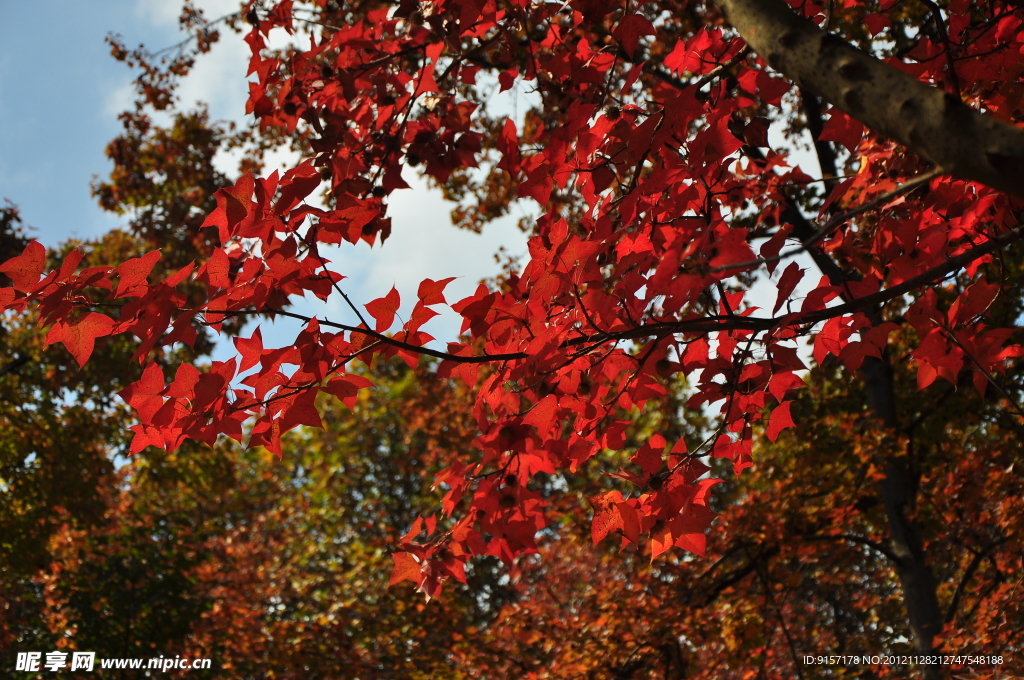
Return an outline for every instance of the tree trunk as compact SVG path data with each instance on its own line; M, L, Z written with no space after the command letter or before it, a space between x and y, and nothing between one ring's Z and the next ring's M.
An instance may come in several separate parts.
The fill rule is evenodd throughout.
M928 566L917 527L907 515L916 495L916 482L906 456L899 455L894 449L896 443L893 437L887 444L892 448L888 453L880 492L885 508L890 531L891 550L898 560L894 565L902 588L915 650L919 654L927 655L933 651L933 638L942 630L943 620L938 601L934 576ZM882 358L866 357L860 372L864 380L868 405L889 431L896 431L898 424L892 369L887 356ZM787 200L782 218L794 225L793 235L802 241L812 238L816 232L814 225L802 215L794 203ZM829 278L832 285L842 286L847 274L827 255L815 246L809 252L820 270ZM929 680L940 677L935 667L923 667L923 677ZM755 147L748 150L755 157L763 158Z
M718 0L729 19L752 48L802 89L812 91L874 130L892 137L955 175L976 180L1020 197L1024 195L1024 151L1024 132L982 116L936 89L928 86L824 33L809 21L797 16L780 0ZM916 480L908 458L896 450L895 436L888 441L881 495L884 503L897 575L900 581L915 651L923 656L933 652L933 638L941 632L943 620L937 597L935 578L928 565L917 526L909 516L916 494ZM866 357L862 370L869 406L888 431L894 432L898 426L892 368L887 358ZM810 254L835 286L846 276L833 260L815 248ZM795 225L794 236L803 240L812 237L817 230L789 203L786 218ZM821 127L817 101L808 93L804 101L815 142ZM922 666L922 676L928 680L940 677L937 666ZM834 163L822 172L835 174Z
M819 139L823 131L824 123L821 113L821 102L817 96L806 90L801 89L800 93L802 106L807 122L808 129L811 135L823 180L824 194L827 198L838 183L838 170L836 162L836 155L828 142Z
M917 483L908 458L895 450L897 443L893 437L884 444L890 449L886 453L884 477L881 483L881 494L890 531L890 548L896 557L895 566L902 590L915 651L920 655L929 655L934 651L933 640L943 629L943 617L938 602L936 581L927 561L917 526L907 514L914 504ZM894 432L898 425L892 367L884 353L882 358L866 357L861 372L864 379L868 404L889 432ZM936 666L922 666L922 677L931 680L940 677Z

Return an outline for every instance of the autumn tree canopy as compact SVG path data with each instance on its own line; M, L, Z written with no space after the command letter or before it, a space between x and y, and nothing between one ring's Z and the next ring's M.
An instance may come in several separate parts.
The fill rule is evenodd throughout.
M291 140L303 155L285 174L248 173L215 193L216 206L178 205L195 254L161 272L172 252L99 260L73 249L51 268L38 241L0 266L11 284L0 289L0 305L8 314L38 314L49 343L61 343L81 366L107 338L132 337L141 376L119 394L138 417L130 450L176 449L189 440L213 444L221 435L280 454L282 434L299 426L322 426L315 401L322 391L351 404L367 381L348 367L396 356L414 366L424 354L439 360L437 379L459 379L475 392L475 456L454 456L434 480L442 499L439 511L416 520L395 551L392 582L411 580L430 597L449 579L462 581L471 558L489 554L508 564L536 550L546 528L572 515L543 484L556 473L572 480L623 447L630 424L686 375L693 393L683 408L718 418L705 441L654 431L632 456L605 471L618 482L592 495L592 538L646 546L653 559L675 547L704 554L715 484L707 457L729 461L737 474L751 465L755 440L776 440L795 423L793 406L805 384L801 342L809 342L815 364L837 363L864 382L864 403L849 406L871 416L878 476L872 479L888 533L883 547L895 568L915 650L931 652L946 620L915 506L920 478L894 382L896 358L912 367L918 391L942 381L1020 410L1004 375L1021 351L1015 342L1016 264L1024 162L1020 82L1024 11L1017 2L731 0L644 4L582 0L562 4L468 0L336 3L249 3L235 20L251 49L249 109L265 140ZM529 260L450 308L462 317L463 337L434 340L421 329L446 301L446 278L368 301L352 300L328 258L329 248L385 241L390 233L388 197L406 186L402 169L423 173L460 204L453 215L462 226L479 229L518 200L534 200L543 213L529 229ZM268 315L296 321L295 341L283 348L265 348L259 330L233 340L238 356L202 369L183 362L170 373L162 356ZM115 45L119 57L143 65L139 91L156 107L167 106L167 80L188 67L184 56L164 69ZM768 138L772 124L793 136L809 131L819 167L801 168ZM348 305L343 318L307 318L288 310L289 297L308 294ZM529 90L535 103L520 119L496 108L488 95L514 88ZM187 6L184 18L204 50L213 30ZM760 284L778 288L771 310L753 306L750 295ZM294 37L286 50L267 49L272 32ZM397 317L402 298L417 300L408 320Z

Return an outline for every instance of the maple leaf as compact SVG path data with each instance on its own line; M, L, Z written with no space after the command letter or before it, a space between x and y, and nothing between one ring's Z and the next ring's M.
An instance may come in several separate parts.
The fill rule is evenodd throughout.
M0 288L0 311L5 311L13 306L17 296L17 291L11 287L4 288Z
M623 528L622 519L617 508L617 503L622 501L622 496L620 492L615 491L590 498L589 501L595 511L594 517L592 521L592 540L595 546L610 533Z
M376 321L375 331L379 333L385 331L393 325L395 316L400 306L400 296L394 285L391 290L385 297L379 298L368 303L365 306L367 310Z
M21 255L10 259L0 265L0 273L6 274L11 280L14 288L19 291L28 292L37 284L45 267L46 250L38 241L32 240L25 248Z
M690 534L682 534L676 540L674 545L678 547L703 557L706 553L707 537L705 533L692 533Z
M239 367L239 372L243 372L259 363L263 353L263 347L261 331L259 327L257 327L250 338L234 338L233 342L243 358Z
M875 13L869 13L864 18L864 22L873 37L879 34L886 28L890 27L892 24L891 20L886 16Z
M208 283L215 288L227 288L231 285L230 274L230 261L227 255L223 249L217 248L213 252L209 261L200 268L197 278Z
M279 427L283 433L299 425L306 425L311 427L322 428L322 421L315 405L316 391L306 391L301 393L281 415Z
M666 440L659 434L655 434L648 443L639 449L630 460L641 467L648 477L658 472L662 466L662 453L667 444Z
M514 69L509 69L499 74L498 78L500 86L500 91L504 92L505 91L511 89L515 81L519 76L518 70Z
M443 292L444 288L456 277L451 277L435 281L428 278L420 283L417 294L420 301L425 305L446 304Z
M100 337L110 335L115 325L113 320L105 315L93 312L89 312L69 321L60 320L56 322L49 332L46 338L47 345L61 341L82 368L94 351L95 340Z
M621 43L627 54L631 55L636 51L640 38L644 36L655 35L656 31L650 21L645 17L639 14L629 14L623 18L613 32L613 34L616 38Z
M139 380L131 384L118 394L121 398L138 412L144 423L150 421L152 417L164 403L163 394L165 388L163 371L157 363L149 363L144 370Z
M149 446L153 446L161 449L165 448L165 441L160 430L157 428L140 424L130 426L129 430L135 433L133 437L129 450L129 454L133 455L142 451Z
M858 146L864 131L864 125L838 110L833 110L817 141L834 141L840 143L853 154Z
M496 144L497 150L502 154L502 158L496 166L496 168L505 170L513 177L519 173L521 166L521 157L518 139L516 124L511 118L507 118Z
M790 412L792 403L787 401L777 406L771 413L766 431L768 438L773 442L777 440L782 430L795 425Z
M252 207L252 200L256 183L252 173L246 173L236 182L234 186L217 190L215 196L218 207L203 222L202 227L216 226L219 230L220 241L222 246L226 245L235 231L243 228L253 220Z
M665 65L673 71L677 73L689 72L700 73L704 72L704 56L712 53L711 48L715 45L718 35L715 30L710 30L702 27L695 35L688 40L679 40L665 60Z
M354 375L337 376L320 389L335 396L344 404L351 409L355 408L357 394L359 390L367 387L372 387L374 384L362 376Z
M629 542L635 544L639 542L642 531L642 521L640 513L633 499L629 499L615 504L615 507L621 520L621 529L623 534L623 538Z
M139 295L145 292L147 278L155 265L159 261L161 254L159 249L148 253L141 257L129 259L117 267L117 272L120 279L113 298L118 298L130 295Z
M274 211L281 216L291 210L316 189L321 184L321 177L319 171L313 166L312 162L307 161L289 170L281 180L280 196L274 206Z
M398 357L415 370L432 370L420 355L438 358L437 384L458 376L473 395L474 446L451 446L445 507L455 528L425 545L404 544L419 564L418 587L432 597L476 555L495 555L507 564L542 548L541 530L573 513L538 476L566 473L579 484L591 484L587 465L605 449L622 452L649 412L702 412L720 403L720 426L709 454L731 460L737 473L752 464L755 436L797 447L779 433L793 424L790 391L802 387L801 343L813 340L813 359L867 390L872 416L890 428L900 421L895 390L908 381L877 378L905 370L888 347L914 359L922 389L942 377L957 386L966 367L987 383L1015 359L1012 276L995 285L989 262L1014 272L1012 243L1023 238L1014 201L1023 198L1024 132L1013 126L1019 102L1009 64L1019 51L1020 13L1002 3L950 4L945 13L905 13L892 3L837 2L826 22L820 3L803 3L798 12L781 0L726 0L694 5L684 19L666 7L586 1L560 10L516 0L503 9L473 0L388 8L287 2L249 8L250 110L258 121L256 147L292 140L301 155L285 173L258 180L249 172L227 187L209 169L214 150L180 128L156 136L149 154L136 139L156 135L145 113L125 114L131 131L114 146L118 179L100 193L112 208L145 205L129 178L144 177L187 205L184 223L156 229L182 209L145 211L132 228L173 262L200 261L150 285L156 257L76 274L82 252L68 249L58 270L44 275L45 252L40 245L2 265L17 283L0 294L5 310L37 313L77 356L86 357L102 332L132 333L140 340L134 357L174 356L172 342L194 342L200 323L217 332L251 314L303 321L292 344L264 351L259 333L235 343L240 362L214 362L208 372L180 368L166 391L159 368L124 393L141 418L137 441L172 448L188 438L208 443L251 427L249 443L282 454L289 427L321 424L313 399L323 390L359 408L351 362L377 365ZM406 326L389 338L401 302L397 288L367 305L375 332L285 309L291 298L311 292L330 303L343 279L322 269L321 248L382 241L391 234L388 200L412 167L457 199L456 222L477 231L526 196L538 203L538 214L525 221L528 255L455 306L466 337L438 352L420 329L444 300L444 281L424 281ZM605 497L596 506L591 538L617 531L629 545L650 531L652 554L676 546L709 553L706 466L674 446L663 476L665 441L654 436L629 459L643 471L610 469L600 479L629 481L635 497ZM819 272L796 314L787 314L804 271L792 263L782 272L771 316L750 305L752 282L774 273L787 238L799 243ZM481 74L505 91L521 81L540 101L518 124L481 114L487 103L474 85ZM838 181L801 171L798 157L767 148L768 121L785 117L793 134L818 133L813 173L856 174ZM297 12L330 28L272 55L265 39L278 27L291 37ZM104 322L71 328L103 306L114 274L121 278L115 296L131 297L112 330ZM893 37L887 26L921 35L902 59L877 60ZM200 204L220 237L219 249L191 217ZM322 207L304 202L326 180L330 191ZM252 371L235 390L235 363ZM938 600L912 616L934 617ZM145 96L170 98L158 83ZM836 154L830 140L859 155ZM917 561L920 549L897 550Z
M803 277L805 270L799 267L794 261L787 266L777 283L778 293L777 299L772 311L773 316L777 313L789 298Z
M535 426L542 436L546 436L549 432L558 410L558 399L553 395L549 395L535 404L528 415L524 418L523 422L527 424Z

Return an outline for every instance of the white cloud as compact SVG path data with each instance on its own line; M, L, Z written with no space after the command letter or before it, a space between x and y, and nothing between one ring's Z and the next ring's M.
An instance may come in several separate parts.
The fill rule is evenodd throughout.
M135 93L133 84L130 81L109 89L104 99L102 111L105 116L112 119L117 117L121 113L132 108Z
M135 9L136 15L154 27L161 28L169 27L176 28L181 7L179 3L169 2L162 0L138 0Z
M245 117L245 105L248 95L246 72L249 56L248 47L237 34L227 31L208 53L199 58L192 73L182 84L178 92L179 106L184 109L191 109L201 102L208 104L212 118L242 123Z

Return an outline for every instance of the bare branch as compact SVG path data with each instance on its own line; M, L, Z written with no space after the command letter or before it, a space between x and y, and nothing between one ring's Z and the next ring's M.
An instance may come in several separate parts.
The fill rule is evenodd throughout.
M856 543L864 545L884 556L895 564L900 564L901 560L898 556L887 548L882 544L862 536L843 533L845 534L828 534L806 535L800 537L806 541L817 541L838 540Z
M382 343L412 352L459 363L484 363L494 361L503 361L528 358L527 353L513 353L493 355L461 356L435 350L405 342L371 330L365 327L358 327L339 323L317 318L319 324L325 326L339 329L375 338ZM316 318L273 308L266 308L261 310L202 310L206 313L227 316L241 316L267 314L278 315L303 321L307 323Z

